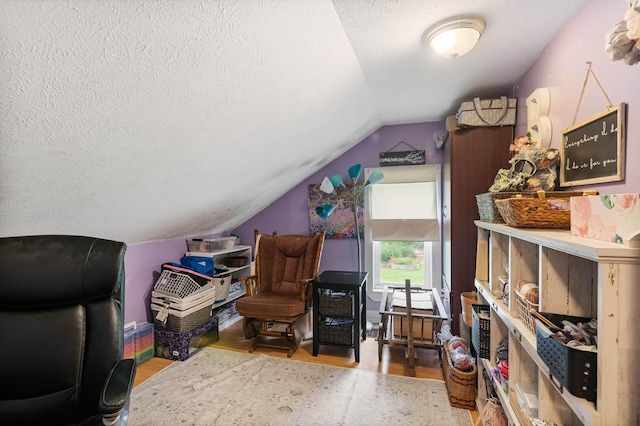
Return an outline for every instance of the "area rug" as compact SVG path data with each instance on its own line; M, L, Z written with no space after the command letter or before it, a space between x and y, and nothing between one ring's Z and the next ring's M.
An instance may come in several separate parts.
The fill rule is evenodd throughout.
M134 389L130 403L129 425L362 425L471 425L469 411L450 407L444 383L440 381L388 375L351 368L337 367L260 355L247 354L205 347L184 362L175 362Z

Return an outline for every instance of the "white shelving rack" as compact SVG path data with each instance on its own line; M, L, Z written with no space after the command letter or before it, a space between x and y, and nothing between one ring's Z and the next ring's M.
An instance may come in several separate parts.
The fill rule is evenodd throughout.
M634 363L640 356L640 321L638 317L640 302L640 249L607 242L577 237L564 230L533 230L509 227L505 225L476 221L478 235L475 285L479 295L479 302L491 306L489 359L478 358L478 408L482 409L486 401L486 389L481 369L490 370L495 368L496 347L502 339L509 338L509 392L504 391L500 383L493 384L511 425L529 425L531 421L512 394L516 382L538 391L538 418L558 425L630 425L640 423L640 370ZM509 284L524 280L538 283L540 292L540 311L565 315L598 318L597 386L596 401L592 402L572 395L553 378L548 367L537 353L536 337L519 318L513 285L510 285L509 303L505 303L500 296L502 290L499 276L508 275Z
M214 258L214 265L224 265L226 258L238 256L247 257L249 262L246 265L238 267L228 267L225 265L226 269L225 273L231 273L233 278L250 275L252 256L252 247L247 245L235 245L232 247L207 252L193 251L187 251L186 256L194 256L209 257ZM240 320L242 317L236 314L229 316L224 316L224 311L231 306L232 302L246 295L246 287L243 281L240 289L229 294L227 298L223 301L214 303L212 310L222 317L218 325L218 330L221 331Z

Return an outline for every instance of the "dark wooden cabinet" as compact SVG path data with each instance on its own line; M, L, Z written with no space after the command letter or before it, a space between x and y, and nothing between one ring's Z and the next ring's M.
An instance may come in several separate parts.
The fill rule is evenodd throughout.
M487 192L500 168L509 168L509 146L514 137L514 126L503 127L479 127L460 129L450 133L449 139L445 144L443 176L442 218L443 230L443 290L449 289L452 320L452 333L459 334L459 329L461 308L460 293L474 290L477 231L474 221L479 219L475 195Z

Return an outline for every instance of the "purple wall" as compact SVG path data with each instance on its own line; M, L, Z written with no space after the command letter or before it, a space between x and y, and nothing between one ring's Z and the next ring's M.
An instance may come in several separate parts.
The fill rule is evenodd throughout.
M532 66L521 78L515 87L519 105L517 134L526 134L526 99L536 88L549 87L551 101L549 114L552 124L552 147L560 149L561 131L585 120L605 110L608 103L592 74L588 79L575 123L573 122L588 68L586 62L590 60L592 69L612 104L627 103L626 171L625 181L589 186L579 186L577 190L594 189L602 194L613 193L640 192L640 170L636 159L640 157L640 121L637 113L640 101L639 65L629 66L620 61L610 61L608 53L604 51L606 33L616 24L623 19L629 4L624 1L596 0L588 0L573 18L558 34Z
M339 173L346 179L348 167L360 162L364 168L379 167L379 153L388 151L398 143L404 142L419 150L424 150L426 155L426 163L442 164L442 151L435 149L433 133L438 130L445 130L445 122L432 122L428 123L388 126L384 126L326 166L326 167L299 184L288 193L233 231L239 236L243 244L253 244L254 228L264 233L270 233L275 230L280 234L309 234L308 185L319 184L324 177ZM355 239L326 239L320 266L320 270L357 270L357 252ZM405 151L412 150L409 146L401 144L392 151Z
M350 166L359 162L364 168L379 166L379 153L390 150L393 146L403 141L419 150L426 150L426 163L442 163L442 152L435 149L433 135L434 131L446 129L443 122L390 126L382 127L320 171L295 187L288 193L233 231L239 236L241 243L253 245L253 233L254 229L269 233L275 230L280 234L300 233L309 234L308 185L314 183L320 183L324 176L339 173L345 177ZM148 309L151 289L159 274L160 266L163 262L177 261L183 256L187 248L185 238L130 245L127 250L125 260L126 285L125 304L125 322L135 321L140 322L153 320ZM357 268L357 257L354 239L330 239L325 244L320 269L351 270ZM394 151L411 150L406 145L400 144Z
M604 49L604 36L623 17L628 7L625 1L588 0L585 4L550 44L515 86L515 94L519 99L517 135L526 133L526 99L534 89L549 87L551 99L550 117L552 122L552 147L559 148L562 129L571 126L585 78L588 61L612 103L627 102L626 181L579 188L597 190L603 193L640 192L640 167L636 166L640 151L640 123L635 107L640 104L640 93L638 79L639 66L628 66L621 62L611 61ZM435 131L444 129L443 122L428 123L390 126L382 127L329 165L300 184L235 230L243 244L253 244L253 230L257 228L262 232L297 233L308 234L309 228L307 200L308 184L321 182L324 176L338 173L346 177L348 167L359 162L365 167L378 166L379 153L388 151L401 140L427 153L427 163L442 163L442 152L435 150L432 136ZM186 246L184 238L128 246L126 258L126 321L148 321L147 314L149 293L162 263L168 261L177 261L184 253ZM332 240L326 242L320 269L355 269L357 262L354 240ZM607 104L594 79L590 76L576 121L580 122L604 110ZM395 150L409 150L404 144Z
M176 262L184 255L187 247L185 238L129 245L126 252L125 261L126 290L125 295L125 322L136 321L140 323L145 321L152 322L149 306L151 290L159 274L163 262Z
M325 176L340 173L343 177L347 177L347 169L352 165L359 162L365 168L379 166L379 153L388 151L395 145L403 141L419 150L426 150L426 163L442 163L442 151L436 150L433 137L435 131L445 129L444 122L427 123L390 126L384 126L338 158L323 169L295 187L288 193L233 231L239 236L241 244L253 245L254 228L269 234L274 230L281 234L309 234L308 185L314 183L320 183ZM184 238L129 245L125 257L126 288L125 301L125 322L135 321L140 322L152 320L149 305L151 290L159 274L161 263L178 261L184 254L187 248ZM332 239L326 241L319 270L353 270L357 268L356 243L354 239ZM401 144L392 151L402 151L411 150L408 146Z

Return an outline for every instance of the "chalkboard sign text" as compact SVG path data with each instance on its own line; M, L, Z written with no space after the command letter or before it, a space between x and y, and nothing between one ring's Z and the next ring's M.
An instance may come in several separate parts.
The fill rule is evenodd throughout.
M579 124L562 131L561 155L562 163L560 178L561 187L617 181L624 179L624 147L625 143L624 130L625 104L621 103Z

